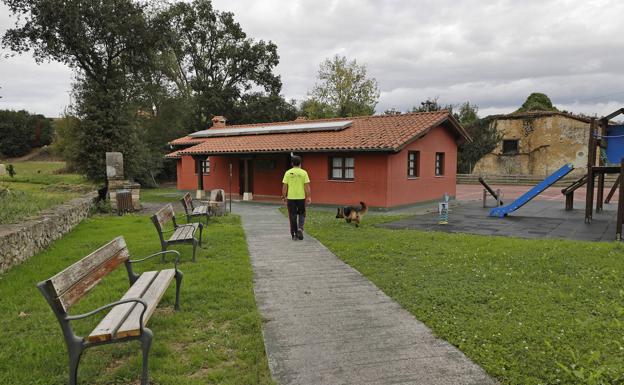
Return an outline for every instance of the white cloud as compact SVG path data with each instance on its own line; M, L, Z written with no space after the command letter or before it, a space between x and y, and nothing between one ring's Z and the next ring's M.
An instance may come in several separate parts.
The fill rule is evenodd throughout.
M517 108L531 92L545 92L558 107L576 112L603 115L624 104L624 44L620 38L624 33L624 24L620 20L624 10L624 2L613 0L580 1L576 0L479 1L421 0L358 1L354 0L213 0L217 9L235 12L235 18L251 38L275 41L281 60L277 70L283 80L283 94L288 98L303 99L314 84L319 62L337 53L367 64L370 75L376 78L382 91L378 111L394 107L405 111L428 97L439 96L441 103L458 103L469 100L480 107L481 114L510 112ZM37 65L27 56L0 61L0 107L23 108L55 115L67 104L70 85L70 71L60 64ZM4 8L0 8L0 31L10 24Z

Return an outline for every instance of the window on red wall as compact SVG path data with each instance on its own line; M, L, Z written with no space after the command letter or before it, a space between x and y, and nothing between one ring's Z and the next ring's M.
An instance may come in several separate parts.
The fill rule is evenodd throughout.
M354 180L354 157L346 157L332 156L329 160L329 179L336 180Z
M206 159L200 162L200 167L203 175L210 175L211 166L210 163L210 158L206 158ZM197 163L194 164L196 165L195 174L199 173L198 172L197 167Z
M418 151L409 151L408 154L408 162L407 173L408 177L413 177L411 178L419 177L420 161L420 152Z
M445 153L441 152L437 152L435 158L435 174L436 176L440 176L444 175L445 169Z

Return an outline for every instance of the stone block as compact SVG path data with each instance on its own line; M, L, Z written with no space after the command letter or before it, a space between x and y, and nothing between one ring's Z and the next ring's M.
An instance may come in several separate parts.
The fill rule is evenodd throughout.
M123 154L119 152L106 152L106 171L108 179L123 179L124 175L123 164Z
M7 174L5 165L4 164L0 164L0 176L3 176Z

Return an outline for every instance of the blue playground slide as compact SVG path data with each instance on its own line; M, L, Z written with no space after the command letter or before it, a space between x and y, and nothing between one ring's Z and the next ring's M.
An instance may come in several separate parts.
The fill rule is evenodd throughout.
M499 217L502 218L508 214L518 209L527 203L541 193L546 189L571 172L575 168L570 164L566 164L558 170L511 203L511 204L494 208L491 210L489 216Z

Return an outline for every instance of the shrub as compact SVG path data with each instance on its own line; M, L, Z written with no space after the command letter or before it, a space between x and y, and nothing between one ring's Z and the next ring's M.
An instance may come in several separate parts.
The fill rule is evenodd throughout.
M16 172L14 166L11 164L9 164L6 169L10 177L13 178L16 174Z

